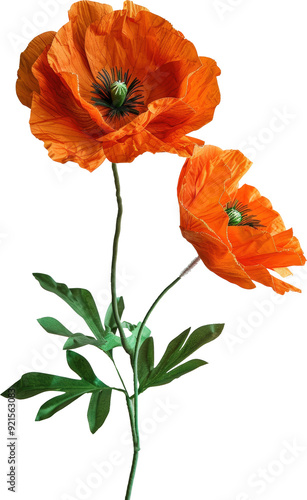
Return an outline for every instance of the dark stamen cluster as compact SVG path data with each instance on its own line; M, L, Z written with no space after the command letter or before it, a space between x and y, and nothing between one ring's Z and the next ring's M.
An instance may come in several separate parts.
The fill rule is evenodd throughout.
M136 77L131 82L131 75L129 74L129 70L123 74L122 69L117 69L117 67L111 69L111 75L104 68L97 76L98 82L91 83L95 91L90 91L97 96L91 98L94 102L96 106L103 106L109 110L107 114L110 119L124 117L130 114L139 115L140 112L137 108L144 105L143 96L141 92L142 85ZM127 94L124 102L121 106L117 107L113 105L110 88L112 84L117 81L124 82L127 87Z
M255 228L264 227L266 226L262 225L260 220L256 219L254 215L250 215L251 209L248 208L248 205L245 205L237 200L233 202L227 203L224 209L229 216L229 221L228 226L249 226ZM239 223L236 218L231 216L234 212L234 211L241 215Z

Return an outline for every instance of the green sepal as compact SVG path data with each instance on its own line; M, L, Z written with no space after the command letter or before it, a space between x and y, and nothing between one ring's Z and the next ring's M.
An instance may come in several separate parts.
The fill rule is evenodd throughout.
M96 304L90 292L85 289L77 288L69 289L65 284L56 282L49 276L45 274L33 273L33 275L44 289L55 294L63 300L79 315L83 318L97 339L103 340L105 335L105 331L102 325Z
M199 359L191 360L181 365L179 364L201 347L219 336L223 330L224 324L214 324L200 327L190 334L190 328L184 331L169 343L164 354L156 367L153 367L154 351L154 347L153 342L149 343L149 339L140 347L138 365L139 393L143 392L149 387L167 384L173 380L197 368L208 363Z

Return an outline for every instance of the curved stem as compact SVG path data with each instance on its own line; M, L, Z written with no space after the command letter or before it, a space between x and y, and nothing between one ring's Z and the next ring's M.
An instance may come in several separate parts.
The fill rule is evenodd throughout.
M111 271L111 283L112 303L112 307L114 316L120 335L123 347L128 354L131 354L131 350L128 345L126 337L122 326L121 321L118 310L116 287L116 270L118 249L118 245L121 228L121 222L123 211L122 199L121 199L119 178L116 163L112 163L112 168L116 190L116 194L118 209L114 239L113 246L112 264Z
M138 417L138 357L141 341L141 336L147 321L149 317L159 302L167 292L181 280L182 275L180 275L169 285L163 290L154 302L146 314L139 330L136 342L133 361L134 383L134 405L135 427L138 440L138 446L140 446L139 440Z

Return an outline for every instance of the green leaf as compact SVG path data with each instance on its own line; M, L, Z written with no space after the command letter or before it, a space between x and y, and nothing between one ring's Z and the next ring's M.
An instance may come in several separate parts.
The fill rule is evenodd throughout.
M65 343L63 347L64 350L71 349L76 349L80 347L88 345L92 345L102 349L103 345L107 346L107 339L108 333L104 339L97 340L95 337L87 336L81 333L73 333L70 331L56 319L51 317L45 317L37 320L42 327L49 333L58 335L68 337L68 339Z
M93 337L88 336L78 333L74 334L73 334L68 338L63 347L64 350L71 349L76 349L83 346L90 345L97 346L95 347L101 348L107 345L101 342L103 341L99 340L98 340Z
M202 346L218 337L222 332L224 325L222 324L214 324L203 326L197 329L189 336L190 329L186 330L172 341L169 344L161 360L155 370L155 375L169 370L180 363Z
M185 359L192 354L198 349L204 345L214 340L222 333L225 324L212 324L210 325L206 325L198 328L191 334L182 348L178 357L179 361L180 362Z
M138 360L138 377L140 385L148 377L154 366L154 341L152 337L148 337L143 343L139 351Z
M97 391L92 394L88 409L88 413L87 414L90 430L93 434L102 426L106 419L109 413L110 409L112 389L111 388Z
M144 392L148 387L166 384L179 377L207 363L201 360L192 360L186 363L179 365L183 361L201 347L219 336L223 330L224 324L214 324L200 327L190 334L190 328L184 331L169 343L165 352L157 366L154 368L150 365L153 360L153 344L144 345L140 350L140 358L138 364L138 374L140 386L139 393ZM146 351L150 348L152 352Z
M76 392L76 394L70 392L69 394L65 393L55 397L49 400L42 405L39 410L35 419L37 421L45 420L64 408L84 394L84 392Z
M113 312L112 303L111 303L107 310L106 315L104 321L104 323L106 330L110 330L115 334L117 327L116 321ZM119 316L121 319L124 310L125 308L124 301L123 297L119 297L118 299L117 297L117 303Z
M96 387L84 380L80 380L48 374L36 372L30 372L22 376L20 380L19 380L8 389L1 394L8 399L10 389L14 389L16 399L26 399L47 391L58 391L62 392L78 390L85 392L90 392Z
M47 391L59 391L64 393L49 400L42 405L37 414L36 420L43 420L49 418L86 393L92 393L89 414L91 430L94 432L102 425L108 414L110 407L110 402L112 389L97 378L90 364L84 357L73 351L67 351L67 361L71 369L82 378L77 380L48 374L32 372L24 375L21 378L1 395L7 398L12 397L12 388L14 391L14 396L18 399L26 399Z
M102 347L101 345L101 349L105 352L111 351L113 348L118 347L122 345L120 337L117 336L112 333L107 333L105 337L106 342Z
M170 369L177 364L177 358L179 353L182 346L186 340L190 332L190 328L183 332L174 339L169 343L165 352L158 365L154 370L155 375L165 372Z
M123 324L125 328L126 327L132 332L131 336L127 337L127 343L129 347L133 350L134 350L136 343L137 337L142 323L140 322L136 325L132 325L129 323L124 322ZM150 336L151 332L146 326L145 327L142 332L141 337L141 344ZM126 325L129 325L129 327L127 326Z
M88 290L76 288L70 289L64 284L55 282L51 277L45 274L35 273L33 275L39 282L42 287L46 290L54 293L67 303L73 310L83 318L97 339L103 339L105 332L94 300L91 294Z
M161 375L155 379L151 380L150 387L163 385L171 382L175 379L196 369L199 367L207 364L207 362L199 359L192 359L182 364L170 371L166 373Z
M100 381L96 376L88 360L76 352L74 351L67 351L66 355L67 357L67 362L69 366L76 374L80 376L80 378L86 381L95 386L102 387L108 387Z
M70 331L56 319L51 317L42 317L44 318L37 319L38 323L49 333L67 337L69 337L73 335L74 334Z
M113 349L122 346L121 338L110 332L107 332L105 336L105 344L99 346L103 351L107 353ZM134 349L136 342L137 337L141 324L142 323L138 323L138 325L133 325L130 323L122 322L123 328L127 328L132 333L127 339L127 343L130 348ZM144 340L150 336L151 332L146 326L142 332L141 341L141 345Z

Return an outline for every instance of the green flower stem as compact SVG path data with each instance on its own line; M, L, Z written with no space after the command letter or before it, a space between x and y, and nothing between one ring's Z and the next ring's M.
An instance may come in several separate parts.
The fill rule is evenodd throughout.
M138 423L138 357L141 344L142 333L149 317L159 302L168 291L174 286L195 266L199 259L197 258L169 285L163 290L154 302L146 314L139 330L134 349L129 348L118 311L116 287L116 265L117 261L118 245L121 227L121 221L123 210L122 201L120 193L120 185L118 172L116 163L112 163L112 168L116 190L116 194L118 209L113 247L111 278L112 306L114 316L120 335L123 347L130 356L133 368L134 390L134 395L130 397L126 388L125 384L113 359L112 360L119 377L123 386L128 410L132 434L134 451L132 464L126 492L125 500L130 500L138 461L138 457L140 449L140 441Z
M125 500L130 500L131 498L132 490L137 466L139 451L140 450L139 443L139 438L135 424L135 412L130 398L126 396L126 400L130 419L130 423L132 432L133 442L134 449L133 458L129 479L126 492Z
M120 185L118 172L116 163L112 163L112 168L116 190L116 194L118 209L116 224L116 228L114 237L113 248L112 262L111 275L111 282L112 304L113 312L114 316L120 335L123 347L127 353L131 355L132 352L127 343L127 341L121 322L118 311L117 297L116 288L116 270L118 249L118 245L121 227L121 221L123 212L123 208L122 201L120 193Z
M138 423L138 358L141 342L142 333L149 317L157 305L167 292L172 288L197 265L200 259L197 256L182 272L176 279L163 290L153 303L146 314L139 330L136 342L133 359L134 390L134 395L132 396L134 403L134 423L136 442L134 439L134 453L131 471L128 486L126 500L130 499L134 479L138 460L138 454L140 450L140 443Z
M148 311L141 325L137 338L134 353L133 361L134 383L134 404L135 426L138 439L138 445L139 443L138 415L138 357L141 344L141 338L143 330L146 325L148 319L151 314L157 305L166 293L174 286L180 281L182 276L178 276L173 282L164 289L154 302Z

